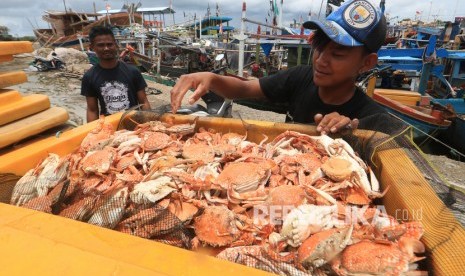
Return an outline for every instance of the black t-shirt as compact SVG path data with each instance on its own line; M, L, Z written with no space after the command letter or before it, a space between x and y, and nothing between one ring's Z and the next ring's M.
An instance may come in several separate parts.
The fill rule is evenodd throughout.
M98 64L94 66L84 74L81 87L81 95L88 97L97 97L100 107L100 114L108 115L113 114L139 104L137 97L137 91L144 89L147 85L139 70L135 66L129 65L123 62L118 62L117 67L110 69L104 69Z
M268 99L273 102L287 102L289 106L288 114L286 118L286 122L308 123L314 123L314 116L319 113L325 115L333 112L337 112L352 119L356 118L360 119L365 117L382 113L386 113L385 109L369 98L364 92L357 88L353 97L347 102L341 105L335 105L325 104L318 95L318 88L313 81L313 71L311 66L297 66L270 76L258 79L263 92Z

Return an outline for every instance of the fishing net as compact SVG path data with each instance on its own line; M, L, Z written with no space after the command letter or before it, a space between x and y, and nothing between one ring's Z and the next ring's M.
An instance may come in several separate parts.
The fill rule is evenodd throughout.
M185 211L180 201L174 197L166 201L162 200L155 203L136 204L133 198L127 196L128 191L121 187L114 187L103 193L97 192L96 187L102 188L106 181L115 181L117 177L109 179L97 179L93 183L89 176L78 181L88 181L85 184L67 179L48 179L60 182L44 196L29 200L23 199L25 207L67 217L179 247L190 249L194 248L195 232L192 226L193 218L203 213L201 207L188 218L180 219L179 210ZM387 165L380 161L380 155L397 157L399 152L405 153L410 161L414 163L420 172L420 177L424 177L444 204L444 208L451 211L462 225L454 222L447 214L430 211L429 206L425 205L422 215L426 223L441 222L448 226L447 230L438 227L439 231L429 234L428 253L427 259L419 263L421 269L431 271L433 266L430 261L433 256L444 254L442 247L462 226L465 221L465 197L462 191L448 184L416 146L412 139L412 128L389 114L380 114L361 119L359 127L362 131L348 131L341 133L339 137L346 141L364 161L379 173ZM272 252L252 246L243 247L237 246L220 252L217 257L281 275L324 275L331 272L330 267L324 266L307 272L297 268L294 261L287 260L285 256L272 256ZM288 128L309 133L308 126L296 124L292 125L277 123L265 126L243 121L238 123L226 121L216 131L221 132L233 131L248 134L248 139L260 141L265 133L272 138ZM131 110L124 113L118 125L118 130L133 130L140 124L160 120L166 120L165 107L159 107L150 112ZM386 204L389 213L395 211L411 199L401 197L402 191L391 187L388 194L392 192L394 195L375 202L377 204ZM0 201L6 203L12 202L11 196L19 177L12 175L3 175L0 180L5 184L0 186ZM215 126L215 122L207 118L196 122L196 130L203 128L207 129ZM409 193L415 189L415 185L405 184L405 192ZM193 123L192 118L184 117L176 123ZM457 264L453 263L448 265L454 270ZM400 171L408 179L408 173ZM381 181L386 176L381 173ZM25 190L32 185L24 185ZM31 177L31 183L37 180ZM412 195L412 201L418 200ZM21 193L27 194L28 190ZM401 220L406 218L396 217Z

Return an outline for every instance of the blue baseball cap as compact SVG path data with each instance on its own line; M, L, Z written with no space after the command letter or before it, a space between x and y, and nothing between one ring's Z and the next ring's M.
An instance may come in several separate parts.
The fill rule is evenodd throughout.
M387 28L385 16L381 13L380 9L366 0L353 0L344 3L336 10L331 13L324 21L316 20L308 21L303 24L304 28L311 29L320 29L333 41L339 44L347 46L360 46L364 45L372 52L377 52L385 41Z

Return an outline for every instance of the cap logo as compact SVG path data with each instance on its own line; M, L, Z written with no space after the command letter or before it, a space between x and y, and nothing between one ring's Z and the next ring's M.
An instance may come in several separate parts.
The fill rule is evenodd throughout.
M369 2L365 1L354 1L346 7L343 13L343 18L346 23L352 27L358 29L364 29L371 26L375 22L376 18L376 14L375 9Z

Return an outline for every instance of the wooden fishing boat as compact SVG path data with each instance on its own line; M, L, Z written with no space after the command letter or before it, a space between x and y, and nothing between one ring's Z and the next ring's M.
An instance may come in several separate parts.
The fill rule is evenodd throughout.
M210 257L197 252L192 252L99 227L53 215L0 203L0 237L2 241L2 249L7 250L9 258L0 259L1 271L6 274L29 274L33 268L35 274L48 273L52 271L71 273L92 273L105 274L113 272L115 267L128 274L184 274L187 266L191 275L219 274L226 275L265 275L263 272ZM410 219L419 219L419 210L421 210L421 220L427 234L422 240L427 247L428 269L436 275L458 275L462 271L465 254L461 247L465 240L465 231L449 210L444 206L422 174L401 148L392 148L377 152L373 159L376 165L376 172L383 188L390 187L382 202L388 213L398 215L399 211ZM4 179L13 179L11 174L21 176L52 151L62 156L74 150L89 131L96 127L96 121L63 133L60 138L51 137L0 156L0 173ZM265 133L271 140L278 134L286 130L293 130L312 135L316 134L315 127L309 126L257 121L248 121L248 138L252 141L260 141ZM234 119L201 117L197 119L197 127L212 128L222 132L244 132L244 123L240 120ZM160 120L173 120L178 123L192 122L194 117L165 115ZM117 126L123 113L108 116L105 121ZM372 132L357 130L354 134L361 139L372 136ZM14 185L14 181L2 181L1 191L8 191L8 185Z
M427 134L430 135L437 135L441 131L446 129L451 125L451 121L445 118L444 111L435 108L435 106L430 105L428 98L425 105L422 104L422 97L419 93L401 90L383 89L375 89L372 98L378 103L388 110L391 113L399 117L410 125L414 126L417 131L414 132L418 138Z
M46 15L42 16L44 20L51 24L52 28L48 29L33 29L34 33L41 45L54 48L59 47L66 47L84 50L88 48L89 44L87 36L91 28L94 26L107 24L109 21L115 27L120 27L129 26L130 21L127 13L119 13L101 17L101 14L68 12L46 11ZM137 23L142 23L142 16L139 14L134 14L134 17ZM92 21L91 17L96 17Z

